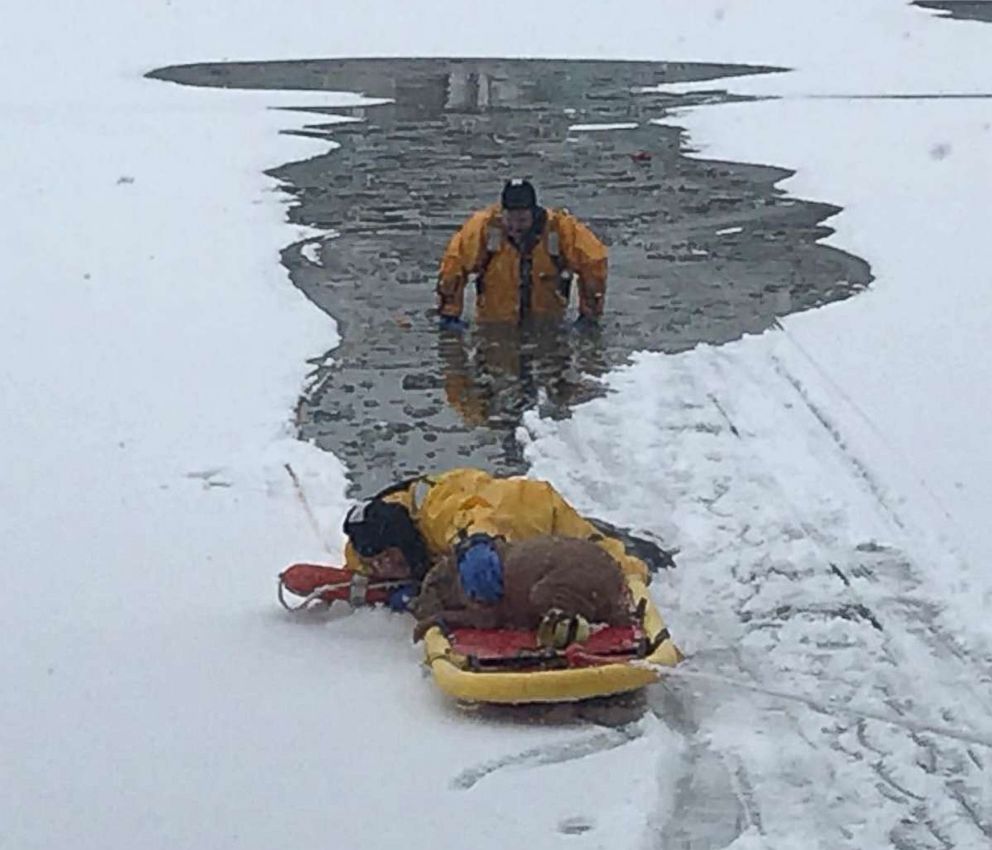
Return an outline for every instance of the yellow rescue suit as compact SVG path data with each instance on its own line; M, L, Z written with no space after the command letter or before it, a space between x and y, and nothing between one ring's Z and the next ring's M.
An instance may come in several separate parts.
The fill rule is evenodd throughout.
M517 322L524 316L559 318L564 315L569 295L567 280L574 276L578 277L578 304L580 315L597 318L602 313L605 295L608 253L606 248L590 229L567 211L536 208L537 228L532 249L523 253L507 234L503 224L500 204L495 204L473 214L450 241L441 262L437 287L438 307L441 315L459 317L463 311L465 285L473 274L477 282L476 316L478 321ZM529 280L521 278L521 268L530 268Z
M425 476L386 496L385 500L397 502L408 509L432 556L449 551L462 537L476 533L485 533L511 540L520 540L542 535L556 535L591 540L614 557L626 573L648 582L648 571L644 561L628 554L620 541L605 536L573 509L549 483L521 477L496 478L481 470L469 468L457 468L435 476ZM366 571L349 541L345 550L347 568L360 572Z

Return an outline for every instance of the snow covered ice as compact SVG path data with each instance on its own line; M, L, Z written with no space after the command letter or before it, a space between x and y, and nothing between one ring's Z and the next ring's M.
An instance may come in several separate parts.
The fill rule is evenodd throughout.
M334 346L337 328L290 285L277 260L281 246L317 234L285 224L285 198L263 170L324 151L326 144L278 133L304 120L272 106L358 102L353 95L194 90L141 79L149 68L183 62L372 55L525 55L764 63L795 70L720 82L761 99L668 115L700 155L793 168L787 191L840 206L829 242L869 260L877 280L864 295L782 320L779 330L671 357L647 352L605 379L611 391L560 422L529 413L520 435L534 475L550 479L577 506L680 547L679 567L653 586L693 669L804 697L992 737L991 525L992 463L987 445L992 245L985 232L992 165L992 27L896 1L738 4L705 0L625 4L621 13L587 2L476 6L375 2L346 9L305 0L289 11L264 2L106 1L97 9L63 1L6 12L1 57L4 300L0 341L4 649L0 652L0 846L15 848L335 847L984 848L992 839L992 749L707 682L676 679L651 691L652 714L628 728L499 724L454 711L422 676L406 622L376 610L291 621L273 606L274 574L292 560L338 558L346 471L336 459L294 439L293 410L311 358ZM296 470L323 526L315 536L284 466Z

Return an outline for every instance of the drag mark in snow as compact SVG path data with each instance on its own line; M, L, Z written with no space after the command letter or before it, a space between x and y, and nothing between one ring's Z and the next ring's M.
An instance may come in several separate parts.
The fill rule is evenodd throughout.
M729 416L720 403L716 396L711 393L709 397L726 422L731 432L734 436L739 438L741 437L740 433Z
M226 471L223 467L187 472L185 477L192 479L197 479L203 481L204 487L209 488L217 487L226 488L233 486L231 482L217 477Z
M848 450L835 424L812 401L803 385L783 364L779 357L771 357L779 374L793 385L796 391L810 410L820 421L837 444L854 465L898 524L903 525L898 517L881 495L881 489L874 477L863 464L856 460ZM839 397L871 430L889 449L901 455L902 462L913 469L912 460L896 450L886 434L833 378L829 373L786 329L777 319L774 326L820 375ZM927 482L920 477L920 482L936 506L947 519L951 519L950 513Z
M642 724L634 723L620 728L596 733L580 740L549 746L535 747L516 754L498 758L464 770L451 780L450 787L461 790L469 790L481 780L499 770L518 767L533 767L561 763L576 760L591 755L617 748L640 738L645 733Z
M563 819L558 826L558 831L563 834L570 835L578 835L589 831L595 827L595 821L589 817L583 816L577 816Z

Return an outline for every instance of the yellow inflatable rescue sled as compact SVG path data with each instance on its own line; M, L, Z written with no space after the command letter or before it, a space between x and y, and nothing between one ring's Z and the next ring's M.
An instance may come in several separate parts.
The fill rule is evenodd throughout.
M449 696L464 702L503 704L570 702L635 691L661 679L663 668L676 666L682 658L641 577L629 574L626 578L637 614L635 626L590 626L589 633L560 649L543 645L537 632L528 630L459 628L448 631L434 625L424 636L425 660L438 687ZM385 603L397 582L372 582L350 570L314 564L293 564L279 576L279 600L290 610L299 610L317 602L340 600L356 605ZM290 605L284 593L305 597L301 603Z
M507 704L569 702L635 691L659 680L662 667L673 667L683 659L641 578L626 576L641 622L633 627L594 627L587 640L569 644L564 650L540 646L536 632L509 630L457 629L447 633L435 626L425 634L425 659L439 688L451 697L468 702Z

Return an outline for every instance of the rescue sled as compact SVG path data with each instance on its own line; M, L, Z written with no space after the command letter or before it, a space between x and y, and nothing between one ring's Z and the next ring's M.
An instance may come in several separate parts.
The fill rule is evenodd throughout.
M624 693L642 688L660 679L659 668L676 666L682 658L642 579L634 576L626 576L640 621L635 626L613 627L593 625L588 638L559 649L539 645L537 632L520 630L452 629L430 628L424 638L425 660L438 687L447 695L465 702L504 704L569 702ZM297 563L280 574L279 597L284 606L296 611L318 601L344 600L353 605L383 603L401 582L373 582L349 570ZM304 599L293 606L286 599L285 590Z
M642 580L628 575L627 580L640 615L640 623L633 627L594 627L587 641L569 644L564 650L538 646L536 631L456 629L446 634L439 627L430 628L424 639L426 661L440 690L457 699L470 702L506 704L568 702L613 695L637 690L659 680L658 667L674 667L683 657L673 641Z

